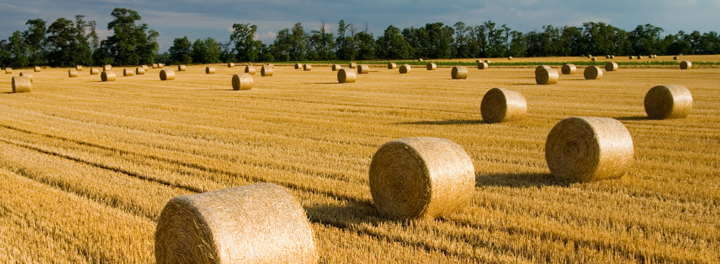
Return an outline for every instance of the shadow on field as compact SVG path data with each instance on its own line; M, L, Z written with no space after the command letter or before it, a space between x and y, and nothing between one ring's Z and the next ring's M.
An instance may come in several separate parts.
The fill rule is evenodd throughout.
M363 203L347 202L343 205L322 205L308 206L304 207L307 216L311 222L334 226L340 228L346 228L351 225L366 224L370 224L375 225L386 222L395 222L391 219L388 219L380 216L372 204L368 203Z
M397 123L395 124L426 125L467 125L484 124L488 124L483 120L463 120L447 119L449 120L429 121L423 121L405 122Z
M555 186L566 187L572 183L565 179L558 178L549 173L514 173L488 174L476 173L476 187L491 186L525 188L532 187Z
M651 120L646 116L628 116L624 117L615 117L613 118L622 121L634 121L647 120Z
M334 82L323 82L309 83L305 83L308 84L338 84L340 83L336 81Z

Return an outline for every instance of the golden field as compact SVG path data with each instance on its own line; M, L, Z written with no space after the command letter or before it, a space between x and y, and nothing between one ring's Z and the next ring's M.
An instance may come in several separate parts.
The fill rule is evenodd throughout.
M581 68L573 75L562 75L558 85L535 85L534 68L491 68L487 70L469 69L468 80L451 80L449 67L431 71L415 66L410 74L400 75L397 69L371 68L370 74L358 75L355 84L339 84L328 64L304 71L276 64L273 77L254 76L254 89L246 91L232 91L231 76L244 70L214 64L217 74L205 75L205 66L189 66L187 72L177 72L175 81L159 81L158 69L151 69L144 76L122 77L122 68L114 67L116 82L102 82L85 67L78 78L68 78L66 69L46 69L34 74L33 93L11 94L11 74L0 74L0 242L0 262L5 263L150 263L154 262L154 231L160 211L171 197L268 181L288 188L303 206L315 232L321 263L720 263L720 70L712 69L646 68L606 72L602 80L584 81ZM368 167L373 154L386 141L415 136L445 137L461 145L473 160L477 182L472 203L466 209L440 219L419 221L392 221L377 215L368 186ZM543 153L547 134L559 120L572 116L614 117L624 123L633 137L636 162L622 179L580 183L568 183L550 175ZM687 119L646 120L642 101L649 88L659 84L679 84L687 87L694 96L693 112ZM523 120L497 124L484 124L479 110L483 94L494 87L520 91L528 101L528 116Z

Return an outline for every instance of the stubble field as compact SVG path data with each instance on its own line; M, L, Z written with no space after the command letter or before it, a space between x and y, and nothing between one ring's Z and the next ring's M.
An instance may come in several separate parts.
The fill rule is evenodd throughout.
M46 69L34 74L33 93L11 94L10 74L0 74L0 242L0 262L154 263L154 232L159 213L168 200L176 196L268 181L286 187L302 204L314 230L321 263L712 263L720 260L720 70L711 68L686 70L671 68L623 69L605 74L602 80L584 81L581 67L575 75L562 75L558 85L535 85L534 68L492 68L487 70L469 69L468 80L450 80L450 67L431 71L416 67L407 75L383 68L371 68L370 74L359 76L355 84L339 84L330 67L318 65L308 72L276 64L273 77L254 76L255 87L248 91L232 91L231 75L242 72L244 66L229 68L216 64L217 74L205 75L204 66L190 66L173 81L161 81L153 68L145 76L121 77L123 68L113 68L118 77L116 82L103 82L86 67L77 78L68 78L66 69ZM440 219L421 221L393 221L377 215L368 186L368 167L373 154L383 143L400 138L422 136L447 138L461 145L473 160L477 182L472 203L466 209ZM615 117L628 127L635 145L635 163L623 179L571 184L551 176L543 156L547 133L560 119L573 116ZM693 112L687 119L646 120L642 101L649 88L663 83L684 85L693 93ZM481 97L494 86L519 91L528 100L528 115L524 120L497 124L484 123L480 114Z

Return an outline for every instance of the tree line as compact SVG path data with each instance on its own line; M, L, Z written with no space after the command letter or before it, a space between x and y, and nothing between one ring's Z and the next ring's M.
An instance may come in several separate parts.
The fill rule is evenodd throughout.
M46 22L40 18L27 21L28 29L22 32L17 30L6 40L0 40L0 66L20 67L42 65L61 67L76 65L131 65L165 63L272 62L292 61L335 60L411 59L424 58L433 59L515 57L576 56L591 54L600 55L621 55L720 54L720 36L714 31L703 33L696 31L688 34L683 31L661 37L664 30L651 24L639 25L632 31L627 31L602 22L585 22L581 27L571 26L555 27L550 25L525 33L489 21L473 26L459 21L452 26L439 22L428 23L423 27L401 29L391 25L377 38L368 32L368 24L357 25L340 20L336 32L330 32L324 20L317 29L306 31L302 23L296 23L293 27L280 30L272 44L265 44L257 39L257 26L249 23L234 24L228 40L223 42L211 38L199 39L192 42L186 37L175 38L167 53L157 54L159 47L156 40L159 34L140 21L142 17L135 11L118 7L112 11L113 20L106 27L114 33L101 41L97 37L95 21L84 21L82 15L75 16L75 21L61 18L46 27Z

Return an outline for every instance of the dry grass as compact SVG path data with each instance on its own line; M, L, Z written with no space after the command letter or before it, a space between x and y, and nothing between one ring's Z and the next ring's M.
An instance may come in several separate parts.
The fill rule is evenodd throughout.
M316 235L320 263L664 263L714 263L720 259L720 178L720 94L718 69L623 69L596 81L586 81L582 75L563 75L556 86L536 86L532 68L510 68L470 69L466 81L449 80L450 68L404 74L381 68L369 75L359 75L357 84L337 84L336 73L320 65L309 73L276 64L274 77L256 79L252 90L233 93L227 85L237 70L219 66L215 75L205 75L205 66L190 66L173 83L161 82L154 73L102 83L96 75L68 79L66 69L47 69L36 75L32 93L10 94L11 75L0 75L0 112L0 242L0 262L64 262L81 263L118 262L153 263L153 234L160 211L171 197L263 182L274 183L288 188L303 206ZM440 219L423 221L393 221L380 216L374 207L368 184L368 169L373 154L382 144L396 139L421 136L447 138L464 148L473 162L476 183L469 207ZM547 134L558 121L571 116L617 117L629 130L635 147L634 163L622 178L584 183L569 183L551 176L543 155ZM669 81L687 87L693 94L693 112L685 119L647 120L643 100L649 88ZM480 99L493 86L518 91L527 99L528 112L523 120L493 124L484 123L480 114ZM685 55L683 60L704 61Z

